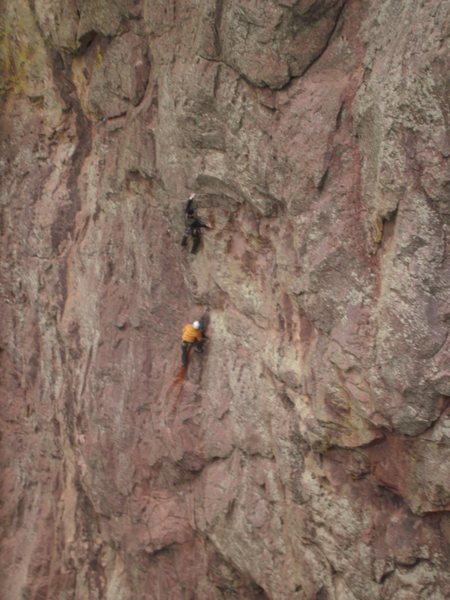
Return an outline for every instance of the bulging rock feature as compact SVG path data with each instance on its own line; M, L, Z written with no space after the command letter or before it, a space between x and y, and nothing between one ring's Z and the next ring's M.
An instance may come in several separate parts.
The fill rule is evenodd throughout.
M288 84L292 78L302 75L325 50L336 28L345 0L332 0L319 2L263 2L253 1L243 4L237 1L214 0L204 3L203 26L200 36L200 51L206 58L223 61L255 85L278 89L282 88Z
M125 0L114 1L20 0L2 4L0 34L0 208L0 332L1 418L0 589L7 600L231 600L444 600L450 596L450 416L448 140L448 1L376 0L187 1ZM181 332L184 324L201 318L208 324L204 353L191 352L188 369L181 369ZM185 202L193 191L197 216L209 225L195 254L182 247Z

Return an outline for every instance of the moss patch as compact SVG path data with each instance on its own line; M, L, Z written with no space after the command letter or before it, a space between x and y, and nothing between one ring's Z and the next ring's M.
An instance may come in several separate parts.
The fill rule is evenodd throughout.
M20 32L18 33L10 22L0 26L0 95L3 96L9 92L15 94L19 94L24 93L26 89L27 75L32 65L34 52L30 42L20 42Z

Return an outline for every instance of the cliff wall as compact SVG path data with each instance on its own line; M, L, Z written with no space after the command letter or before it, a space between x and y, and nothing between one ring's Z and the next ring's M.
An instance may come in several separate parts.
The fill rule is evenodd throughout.
M449 0L15 0L0 0L1 319L0 330L1 414L0 595L5 600L442 600L450 596L450 537L449 154ZM181 326L207 313L209 339L204 355L193 355L185 381L178 381ZM194 191L199 215L213 223L195 256L181 247L183 201Z

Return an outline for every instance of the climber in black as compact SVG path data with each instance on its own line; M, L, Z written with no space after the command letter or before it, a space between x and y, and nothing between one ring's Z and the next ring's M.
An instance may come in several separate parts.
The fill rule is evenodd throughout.
M187 247L188 239L192 239L191 253L195 254L197 252L201 238L200 233L201 228L211 229L210 225L204 222L196 216L195 212L194 203L195 194L191 194L187 202L184 213L185 229L181 243L183 247Z

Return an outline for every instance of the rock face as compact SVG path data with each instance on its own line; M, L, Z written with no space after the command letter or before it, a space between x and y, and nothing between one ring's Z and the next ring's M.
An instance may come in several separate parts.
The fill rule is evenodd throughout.
M449 158L448 0L108 0L3 0L0 4L1 182L1 505L0 586L4 600L443 600L450 597L450 533ZM186 379L178 378L181 326L207 311L210 339L204 356L194 354ZM215 223L196 256L181 249L183 201L195 190L200 215Z

